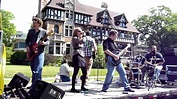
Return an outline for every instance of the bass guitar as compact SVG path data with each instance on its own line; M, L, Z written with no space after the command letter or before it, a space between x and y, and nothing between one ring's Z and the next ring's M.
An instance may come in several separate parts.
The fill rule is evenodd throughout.
M131 45L130 44L126 44L128 45L121 51L117 54L117 52L113 52L115 55L116 53L119 58L119 60L115 60L112 56L108 56L107 59L107 61L113 65L113 66L117 66L121 61L120 62L120 58Z
M35 44L32 44L30 48L30 52L27 51L27 57L29 61L32 61L34 58L38 53L38 47L41 46L37 43L33 43ZM47 34L48 35L46 35L38 42L42 42L46 40L48 36L50 36L54 34L54 32L52 28Z

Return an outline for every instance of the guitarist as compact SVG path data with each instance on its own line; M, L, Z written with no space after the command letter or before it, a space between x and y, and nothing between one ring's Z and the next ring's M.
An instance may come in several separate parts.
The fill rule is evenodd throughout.
M146 57L146 62L144 62L148 65L146 66L153 66L154 68L154 76L153 74L154 80L158 80L157 79L159 76L162 69L162 66L165 61L162 55L160 54L162 53L157 52L157 47L154 45L151 46L151 51L146 54L145 59Z
M38 46L36 50L37 50L37 55L35 55L35 57L31 60L30 61L30 65L32 73L32 86L36 81L38 79L42 79L42 70L44 62L44 47L49 44L48 39L43 40L45 41L40 41L43 37L47 35L46 30L45 30L41 28L43 24L42 20L39 18L33 18L32 22L33 22L32 24L33 28L29 30L25 41L26 43L26 47L27 53L31 53L27 55L29 57L33 55L34 55L34 51L32 49L33 45L37 43Z
M131 89L130 86L129 82L128 82L126 73L122 63L121 62L117 65L116 66L112 64L107 60L106 63L107 68L107 72L106 76L102 89L103 92L107 92L107 90L109 87L109 86L112 82L115 69L116 69L120 76L123 84L124 90L125 91L129 92L133 92L135 91ZM103 48L105 55L106 53L106 58L108 58L108 56L114 57L113 58L117 61L118 61L120 57L113 52L116 51L118 49L116 43L115 45L115 40L118 36L118 32L115 30L111 30L109 33L109 37L105 40L103 42Z

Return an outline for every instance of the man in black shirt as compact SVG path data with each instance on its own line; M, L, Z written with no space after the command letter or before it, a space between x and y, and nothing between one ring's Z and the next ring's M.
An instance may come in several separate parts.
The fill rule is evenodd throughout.
M109 60L107 60L106 63L107 68L107 72L106 76L102 89L103 92L107 92L105 91L110 87L108 86L112 83L113 77L115 70L116 69L120 76L123 84L124 90L125 91L133 92L135 91L131 89L129 85L129 82L128 82L126 73L122 63L121 62L115 66L116 65L111 64ZM113 30L109 32L109 37L105 40L103 42L103 48L105 55L106 53L106 57L107 59L109 55L110 56L116 61L120 61L119 60L120 57L115 53L113 52L116 52L118 50L117 46L114 41L117 37L118 36L118 32Z
M157 47L154 45L151 46L151 51L147 53L145 57L146 59L146 64L149 66L153 66L154 68L154 75L153 76L154 80L158 80L157 79L159 76L162 69L162 66L165 61L162 55L158 52L157 51Z

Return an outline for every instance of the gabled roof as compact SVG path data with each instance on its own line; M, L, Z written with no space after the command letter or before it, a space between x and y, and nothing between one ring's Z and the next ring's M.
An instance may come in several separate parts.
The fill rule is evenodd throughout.
M105 10L101 10L103 11L98 12L96 17L98 18L96 18L98 23L100 20L97 20L101 18L102 18L104 13L107 13L109 18L112 20L111 16L110 15L108 10L106 8Z
M98 22L96 21L97 17L97 12L99 16L100 15L104 13L103 12L105 9L98 8L83 4L79 3L78 0L75 0L76 4L75 11L76 13L80 13L92 16L89 25L101 27L104 26L100 23L102 22ZM107 10L109 14L111 17L111 19L114 19L114 20L112 20L113 26L114 27L116 27L118 29L132 32L139 33L139 31L132 25L128 22L126 18L124 13L122 14L118 13L113 11ZM66 10L68 9L64 8L64 0L50 0L50 2L43 8L50 7L57 9ZM126 27L128 28L124 28L117 26L115 26L113 21L115 20L116 18L116 20L122 17L122 16L126 19L127 23Z
M57 9L67 10L68 9L64 8L64 0L50 0L43 9L47 7L49 7ZM83 5L78 2L78 0L75 0L76 5L75 8L75 12L80 13L86 14L92 16L92 14L88 13L83 6Z
M18 40L25 40L27 35L27 33L17 33L15 39Z
M121 20L122 16L125 20L127 24L128 22L127 17L126 19L124 12L123 14L118 15L114 17L114 21L116 22Z

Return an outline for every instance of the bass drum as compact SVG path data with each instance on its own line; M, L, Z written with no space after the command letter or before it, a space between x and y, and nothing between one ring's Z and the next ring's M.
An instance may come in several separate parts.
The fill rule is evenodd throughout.
M131 68L125 67L126 72L128 80L130 83L137 83L139 79L139 82L143 81L142 80L142 74L141 69L137 68L129 69Z

